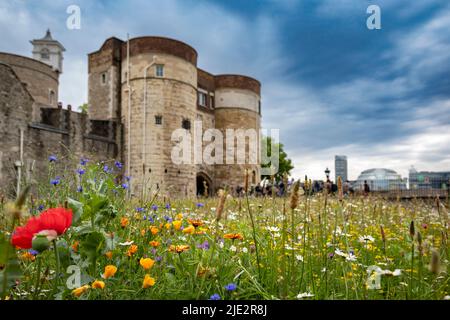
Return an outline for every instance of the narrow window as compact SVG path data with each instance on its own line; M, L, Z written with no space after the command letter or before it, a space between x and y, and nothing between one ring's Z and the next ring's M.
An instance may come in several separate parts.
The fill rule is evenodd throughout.
M198 92L198 104L201 106L206 107L207 105L207 96L206 94L202 92Z
M102 85L105 85L106 83L107 77L106 73L102 73L101 76L101 81Z
M49 93L49 104L52 105L54 104L55 98L55 92L52 90L50 90Z
M258 114L261 115L261 102L259 99L258 104Z
M182 122L182 128L188 130L190 130L191 126L191 124L190 120L186 119L185 118Z
M215 101L214 96L210 96L210 108L213 109L215 108Z
M164 65L156 65L156 76L159 77L163 77L164 75Z
M155 124L158 125L162 125L162 116L158 115L156 116L155 117Z

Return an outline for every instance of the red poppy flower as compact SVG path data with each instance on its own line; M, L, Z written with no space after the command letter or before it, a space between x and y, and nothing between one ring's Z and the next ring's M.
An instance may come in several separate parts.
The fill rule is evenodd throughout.
M25 225L16 229L12 236L11 243L15 246L24 249L28 249L32 247L32 241L34 236L39 233L50 236L63 234L70 226L72 222L72 210L63 208L52 208L45 211L36 217L31 217Z

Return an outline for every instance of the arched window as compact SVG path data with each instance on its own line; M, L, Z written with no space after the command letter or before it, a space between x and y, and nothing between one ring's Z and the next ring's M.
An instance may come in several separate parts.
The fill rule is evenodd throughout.
M45 48L41 50L41 59L45 59L46 60L50 59L50 51L46 48Z
M49 92L49 104L52 105L54 104L55 98L55 93L54 91L50 89Z

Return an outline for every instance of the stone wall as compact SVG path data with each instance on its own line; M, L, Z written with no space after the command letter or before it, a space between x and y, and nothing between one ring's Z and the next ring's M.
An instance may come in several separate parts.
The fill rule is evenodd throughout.
M121 133L121 128L119 124L113 121L98 122L89 120L87 115L60 108L41 108L36 120L32 120L32 110L35 103L32 96L12 68L8 65L0 63L0 142L0 193L6 193L10 196L15 196L16 176L16 171L14 163L20 159L20 130L23 130L23 162L22 179L27 181L47 179L48 157L53 154L57 154L59 158L69 164L76 164L81 157L86 157L94 161L117 159L118 151L116 140Z
M34 120L38 115L40 106L48 106L56 108L58 101L58 94L59 76L57 72L53 71L52 67L44 63L30 58L12 54L0 52L0 62L10 65L22 83L23 82L29 92L35 101L35 106L32 115Z

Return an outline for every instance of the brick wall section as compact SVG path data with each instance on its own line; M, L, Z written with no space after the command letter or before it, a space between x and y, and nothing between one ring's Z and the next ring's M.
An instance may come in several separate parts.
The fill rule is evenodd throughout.
M117 158L118 150L115 140L115 136L120 130L120 126L116 123L110 121L102 124L100 130L97 123L91 123L87 115L60 108L42 108L37 121L32 121L33 98L14 71L10 66L0 63L0 142L0 193L5 193L11 196L15 195L16 176L14 162L20 159L20 129L24 129L24 160L23 179L46 181L48 169L48 155L57 154L61 159L65 159L68 165L77 163L81 157L86 157L94 161L107 160ZM70 162L69 158L73 158L75 163ZM44 124L41 120L45 120Z
M59 77L58 73L52 70L52 67L46 64L30 58L12 54L0 52L0 62L10 65L20 80L25 84L28 91L31 95L36 103L33 112L33 119L37 118L39 111L39 105L48 106L56 108L58 101L58 93ZM51 104L49 99L50 91L54 91L55 95L53 101Z
M24 87L12 68L7 65L0 63L0 157L0 193L13 194L15 183L15 171L14 162L20 159L20 136L19 129L23 129L25 138L29 133L27 123L31 121L31 113L34 103L32 97ZM28 143L24 145L25 156L29 155Z

